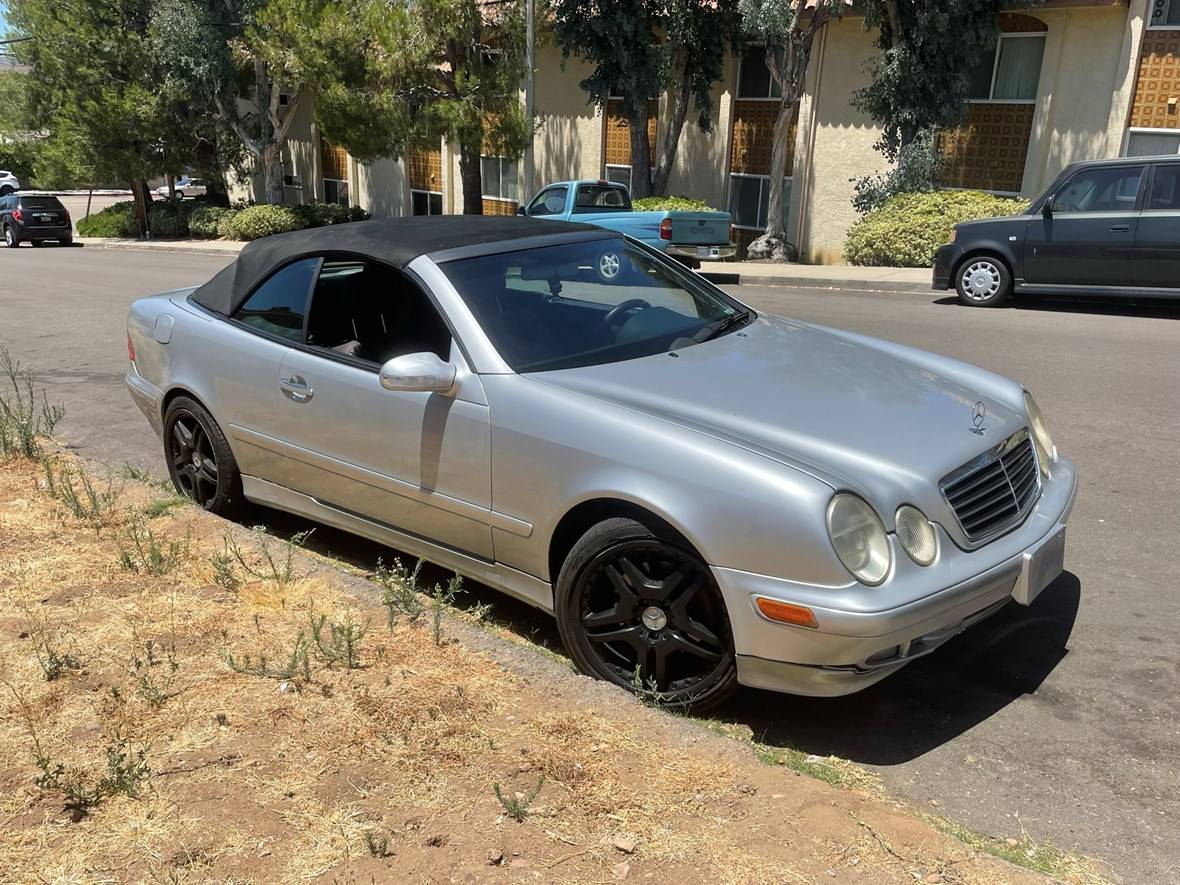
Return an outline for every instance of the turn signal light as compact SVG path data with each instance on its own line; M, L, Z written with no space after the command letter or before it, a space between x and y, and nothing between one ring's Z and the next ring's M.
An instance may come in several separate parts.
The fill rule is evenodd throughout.
M670 218L666 218L661 221L659 230L660 238L664 240L672 240L672 221Z
M814 629L818 627L818 623L812 610L806 607L771 599L759 597L756 601L756 605L761 613L770 620Z

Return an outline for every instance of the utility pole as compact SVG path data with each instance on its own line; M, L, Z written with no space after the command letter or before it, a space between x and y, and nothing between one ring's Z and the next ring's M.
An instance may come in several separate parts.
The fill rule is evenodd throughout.
M534 24L535 0L526 0L526 67L525 90L525 111L529 135L524 155L523 193L521 197L521 205L526 204L534 189L534 134L533 130L535 114L535 80L534 76L535 64L535 29Z

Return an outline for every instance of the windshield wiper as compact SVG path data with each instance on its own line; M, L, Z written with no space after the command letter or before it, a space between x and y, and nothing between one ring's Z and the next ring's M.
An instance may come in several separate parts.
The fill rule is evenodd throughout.
M749 309L731 315L727 317L704 326L692 336L692 340L697 343L703 343L719 337L732 329L753 319L755 313Z

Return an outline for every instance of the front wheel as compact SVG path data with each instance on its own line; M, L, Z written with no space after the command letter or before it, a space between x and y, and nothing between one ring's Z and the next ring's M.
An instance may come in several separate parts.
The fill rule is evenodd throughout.
M223 516L233 516L242 502L241 478L233 454L224 435L207 410L194 400L180 395L169 405L164 417L164 445L170 477L178 493L194 501L210 512Z
M717 706L737 689L736 665L730 627L722 595L706 563L678 540L662 536L632 519L614 518L599 523L586 532L569 553L557 579L555 605L561 639L581 671L645 696L667 707L700 711Z
M987 255L967 259L960 267L956 275L956 289L959 301L964 305L976 307L994 307L1002 303L1010 294L1012 287L1011 275L1006 265L1000 260Z

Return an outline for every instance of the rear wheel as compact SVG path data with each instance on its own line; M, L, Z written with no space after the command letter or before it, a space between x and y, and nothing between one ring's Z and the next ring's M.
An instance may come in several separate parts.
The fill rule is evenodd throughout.
M5 245L9 248L17 248L20 244L20 237L12 227L11 225L5 225L4 230Z
M164 445L170 476L178 493L198 503L205 509L222 516L235 514L242 500L241 479L233 454L225 437L207 410L194 400L181 395L170 404L164 416Z
M556 606L559 631L567 649L581 671L651 697L662 705L679 709L705 710L726 700L738 687L732 637L724 601L708 566L679 540L667 537L634 520L618 518L600 522L584 534L567 556L556 585Z
M969 258L960 265L956 273L955 282L959 300L964 305L976 307L993 307L999 305L1009 296L1012 286L1012 278L1005 263L996 257L986 255Z

